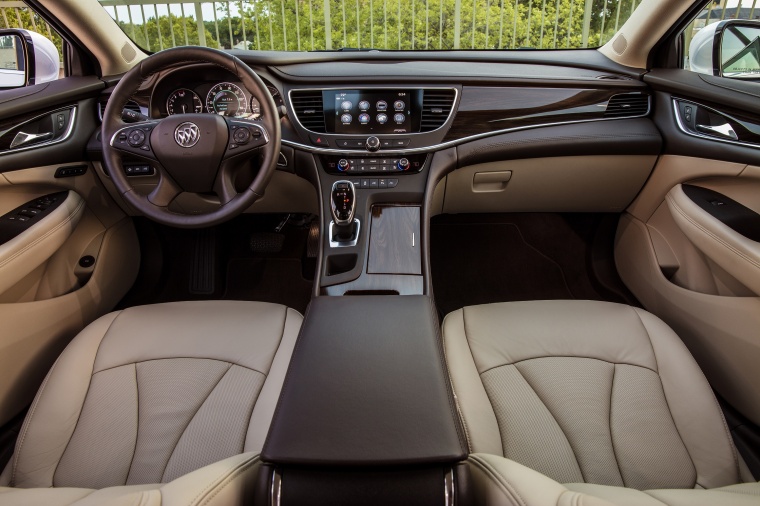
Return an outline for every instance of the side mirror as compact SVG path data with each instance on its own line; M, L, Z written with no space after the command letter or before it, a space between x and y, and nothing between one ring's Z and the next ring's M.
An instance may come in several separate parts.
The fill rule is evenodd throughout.
M737 79L760 79L760 21L742 20L724 20L709 25L701 29L693 38L689 46L689 66L691 70L716 76Z
M0 89L14 88L33 85L56 80L59 76L60 56L56 47L50 40L38 33L21 29L0 29Z

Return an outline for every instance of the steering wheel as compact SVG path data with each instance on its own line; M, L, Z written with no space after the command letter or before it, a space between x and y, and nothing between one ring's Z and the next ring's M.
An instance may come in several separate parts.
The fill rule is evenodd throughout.
M104 162L109 175L124 199L138 211L157 222L174 227L195 228L214 225L228 220L244 211L261 197L275 170L280 150L281 134L279 117L276 106L266 86L254 71L235 56L218 50L201 47L182 47L169 49L153 54L127 72L115 88L108 101L103 116L101 136ZM146 80L158 72L182 65L194 63L210 63L233 73L248 92L257 98L261 105L262 120L255 121L212 114L178 114L161 119L128 124L122 121L122 112L127 102ZM135 191L125 174L122 159L123 155L137 156L148 161L158 172L160 182L150 194L143 196ZM220 201L220 208L203 214L180 214L169 209L170 204L182 192L215 193ZM246 189L238 192L235 182L243 180L245 185L251 177L250 159L257 154L261 156L260 168Z

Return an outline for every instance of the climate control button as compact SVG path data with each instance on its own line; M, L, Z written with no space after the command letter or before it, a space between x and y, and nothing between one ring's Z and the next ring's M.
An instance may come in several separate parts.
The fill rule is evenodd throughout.
M344 159L340 159L337 164L337 169L342 172L344 172L350 169L350 164L348 160Z
M401 158L397 163L397 169L401 171L405 171L409 169L410 168L410 164L409 160L405 158Z

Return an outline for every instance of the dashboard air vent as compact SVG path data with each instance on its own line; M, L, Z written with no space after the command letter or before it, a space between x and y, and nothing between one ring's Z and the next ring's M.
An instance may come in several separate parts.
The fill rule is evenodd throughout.
M137 113L142 114L140 107L135 101L129 100L125 106L124 110L129 110ZM100 121L102 122L103 115L106 107L107 101L103 100L99 102L99 108L98 113Z
M603 117L612 118L643 116L647 114L649 110L649 96L642 93L628 93L615 95L610 98Z
M451 89L426 89L423 93L423 102L421 120L421 132L427 132L435 130L443 126L448 118L454 104L455 98L455 90Z
M293 90L291 94L292 105L297 118L304 128L316 132L326 132L323 106L323 99L321 91L299 91Z

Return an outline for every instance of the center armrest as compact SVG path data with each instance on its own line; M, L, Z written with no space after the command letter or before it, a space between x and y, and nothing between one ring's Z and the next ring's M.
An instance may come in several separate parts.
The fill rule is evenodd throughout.
M343 297L319 297L312 300L297 342L269 434L262 453L263 460L275 464L343 465L387 465L437 463L452 463L465 459L467 453L445 366L438 322L432 301L428 296L347 296Z

